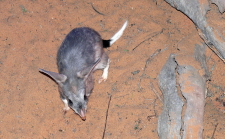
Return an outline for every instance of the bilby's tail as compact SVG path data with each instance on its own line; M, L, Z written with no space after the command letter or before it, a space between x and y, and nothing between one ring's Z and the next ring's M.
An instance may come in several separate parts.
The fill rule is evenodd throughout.
M120 30L109 40L103 40L103 47L105 48L109 47L116 41L121 37L126 27L127 27L128 21L126 21Z

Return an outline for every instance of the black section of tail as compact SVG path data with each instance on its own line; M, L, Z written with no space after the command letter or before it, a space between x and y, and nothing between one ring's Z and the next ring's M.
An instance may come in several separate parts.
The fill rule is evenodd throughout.
M107 48L110 47L110 41L112 40L103 40L103 48Z

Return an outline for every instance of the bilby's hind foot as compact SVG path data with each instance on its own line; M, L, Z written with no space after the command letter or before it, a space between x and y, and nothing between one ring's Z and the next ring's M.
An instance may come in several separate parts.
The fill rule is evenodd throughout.
M99 83L103 82L104 80L104 83L107 79L107 76L106 78L102 77L101 77L98 82Z
M103 72L102 76L99 80L98 83L101 83L102 81L106 81L108 77L108 72L110 60L109 58L106 66L103 70Z

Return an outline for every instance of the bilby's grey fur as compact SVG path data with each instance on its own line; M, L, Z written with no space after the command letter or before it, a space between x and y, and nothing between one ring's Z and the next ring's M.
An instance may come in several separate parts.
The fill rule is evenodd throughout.
M74 29L68 34L58 50L57 58L57 62L59 73L52 72L41 69L39 71L48 75L54 79L58 84L59 88L60 96L65 105L64 110L68 110L71 108L78 114L79 114L84 121L86 118L86 113L87 107L88 97L91 93L94 87L93 72L99 69L103 69L103 73L101 79L100 77L99 83L106 80L108 76L108 72L109 66L110 61L107 55L104 51L103 47L108 47L103 45L103 41L100 35L94 30L90 28L84 27ZM110 46L111 45L122 36L123 32L127 26L128 22L126 21L121 29L108 41Z

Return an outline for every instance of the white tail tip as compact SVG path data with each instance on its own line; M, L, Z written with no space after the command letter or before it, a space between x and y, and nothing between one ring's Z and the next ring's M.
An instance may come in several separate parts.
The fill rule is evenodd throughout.
M128 21L126 21L122 27L110 40L110 46L121 37L126 27L127 27Z

